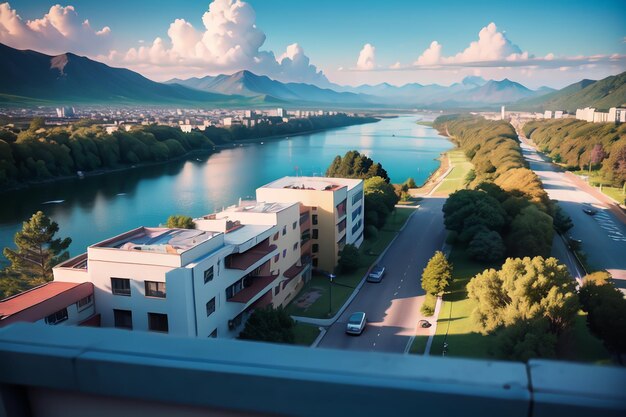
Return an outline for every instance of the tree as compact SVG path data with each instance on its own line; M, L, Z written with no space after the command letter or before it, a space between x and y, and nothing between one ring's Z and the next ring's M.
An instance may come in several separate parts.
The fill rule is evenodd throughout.
M554 227L559 233L564 234L573 227L573 223L571 219L557 203L555 206L553 217L553 223Z
M553 220L547 213L540 211L535 205L531 205L521 210L511 224L511 230L507 237L506 244L509 255L518 257L527 256L549 256L551 252L553 236Z
M29 125L29 130L33 131L37 131L38 129L46 127L45 126L45 119L42 117L34 117L31 121Z
M467 287L469 298L475 301L477 306L471 314L482 334L488 334L502 326L510 326L520 320L543 318L547 319L550 332L558 335L573 323L579 309L579 305L574 286L574 281L564 265L560 264L556 258L526 257L525 258L507 259L500 270L488 269L472 278Z
M599 272L586 276L583 281L583 285L579 291L579 297L583 310L587 312L587 322L590 330L602 340L609 351L620 353L626 352L626 300L621 292L608 280L610 276L607 272Z
M292 344L295 342L295 336L294 329L295 323L291 317L281 308L275 309L269 307L262 309L256 309L247 320L244 329L239 335L239 339Z
M503 258L505 254L505 246L501 236L497 232L484 229L475 234L468 246L467 252L472 259L484 262L489 262L499 260Z
M68 259L69 255L67 249L71 243L71 238L61 238L54 239L55 234L59 231L58 223L54 222L42 212L38 211L27 221L23 223L22 231L16 233L14 239L17 249L5 248L3 253L11 263L8 269L23 278L29 280L31 284L38 285L52 280L53 276L52 271L53 266Z
M413 188L417 188L417 186L414 179L411 177L409 177L406 181L405 183L409 189Z
M504 328L498 333L494 350L497 357L501 359L515 360L525 362L533 358L554 358L556 353L557 336L549 331L549 324L547 320L543 318L528 320L520 320L511 325Z
M398 201L398 197L395 192L393 185L389 184L381 177L373 177L365 180L364 185L365 220L367 225L373 225L378 228L383 226L387 217L393 210Z
M387 173L380 163L376 163L371 159L365 155L360 154L357 150L347 151L344 157L336 156L326 172L327 177L353 178L366 179L374 177L382 177L388 184L390 180Z
M195 224L192 218L188 216L182 215L173 215L168 217L166 224L167 229L168 228L194 229L195 229Z
M594 164L598 164L603 161L602 160L606 158L607 155L603 148L601 144L596 144L591 151L590 158L590 165Z
M341 272L348 273L353 271L357 269L360 265L360 253L358 249L355 245L351 244L346 244L340 254L340 258L338 264L339 268Z
M437 251L431 258L423 271L421 283L423 289L428 293L434 295L440 295L447 288L452 276L452 267L445 256L442 251Z

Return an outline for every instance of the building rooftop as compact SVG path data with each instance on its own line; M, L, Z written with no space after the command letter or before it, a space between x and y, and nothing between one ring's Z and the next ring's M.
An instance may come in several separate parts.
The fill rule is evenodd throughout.
M30 308L46 302L50 304L51 299L69 292L75 288L81 286L85 287L84 291L81 291L78 297L82 298L86 294L93 292L93 287L91 283L78 283L53 281L36 287L0 301L0 321L8 319L12 316ZM78 298L74 297L68 301L59 300L60 303L54 302L51 311L46 314L50 314L72 303L77 301Z
M276 213L281 211L297 203L271 203L252 201L242 201L239 205L228 207L221 213L225 214L229 212L242 212L265 213Z
M343 187L346 187L350 190L360 184L363 180L359 179L332 178L322 177L294 177L286 176L263 186L260 188L291 189L313 190L322 191L334 191Z
M219 232L204 231L191 229L179 229L157 228L140 227L94 245L92 247L107 248L113 248L121 250L134 251L141 251L159 253L179 254L204 242L221 233Z
M241 225L241 226L226 233L224 237L224 242L227 244L239 245L244 243L272 229L275 226L267 225Z

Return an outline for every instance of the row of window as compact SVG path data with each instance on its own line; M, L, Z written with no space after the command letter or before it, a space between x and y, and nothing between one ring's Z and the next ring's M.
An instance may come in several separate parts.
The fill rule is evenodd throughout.
M351 215L353 221L361 214L363 206L361 205L354 210L353 211Z
M145 287L145 296L149 297L166 298L166 284L163 282L148 281L144 281ZM131 290L130 279L124 278L111 278L111 283L112 293L116 295L131 296Z
M45 317L45 324L55 325L60 323L68 319L68 312L67 308L64 308L52 314ZM80 311L85 307L91 305L93 302L93 295L89 295L83 298L76 302L77 309Z
M355 223L353 227L352 228L352 233L353 235L358 231L362 224L362 220L360 218L359 221Z
M362 192L356 193L358 194L353 195L352 200L352 205L354 205L358 203L363 197L363 193Z
M169 328L167 314L157 313L148 313L148 327L150 331L168 332ZM114 309L114 325L116 328L133 329L132 316L132 311L128 310Z

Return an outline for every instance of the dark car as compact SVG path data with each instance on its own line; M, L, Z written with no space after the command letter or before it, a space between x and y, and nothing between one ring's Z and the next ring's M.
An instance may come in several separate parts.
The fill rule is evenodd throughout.
M385 267L383 266L377 265L372 268L372 269L368 275L367 280L368 282L372 282L377 283L381 282L385 273Z
M583 207L582 211L586 214L593 216L593 215L597 214L598 210L589 205Z
M432 326L432 325L429 321L425 320L420 320L418 323L419 327L424 328L428 328Z

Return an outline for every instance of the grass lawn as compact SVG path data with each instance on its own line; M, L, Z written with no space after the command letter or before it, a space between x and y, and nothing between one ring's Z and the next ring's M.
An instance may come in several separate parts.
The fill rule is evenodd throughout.
M486 358L490 357L489 350L495 336L484 336L477 332L473 322L470 317L471 313L475 306L474 302L467 298L466 285L473 276L490 266L470 260L463 249L455 247L448 258L453 265L453 280L448 291L443 298L444 302L438 318L437 329L431 348L430 355L442 355L444 340L448 343L447 356ZM490 265L497 268L499 265Z
M416 336L411 346L409 353L414 354L423 354L425 350L428 338L428 336L422 336Z
M601 177L597 171L592 171L590 176L588 171L582 170L572 172L577 175L589 176L589 183L597 188L601 185L600 191L606 195L623 204L626 198L626 194L624 194L624 189L619 187L613 187L610 182L605 179Z
M335 315L360 282L371 265L389 244L414 210L406 208L396 209L390 214L384 227L380 230L376 239L366 239L360 247L361 259L361 267L352 273L346 274L339 273L333 281L331 294L329 291L330 285L327 275L314 274L310 281L306 283L300 292L286 308L286 312L290 315L317 318L328 318ZM306 308L301 308L295 304L301 295L315 290L319 296L316 301Z
M437 195L447 195L452 193L457 190L465 188L465 179L468 173L474 166L469 161L462 150L458 149L454 149L447 153L450 163L453 167L451 171L442 182L440 186L436 190L434 194Z
M431 121L417 121L419 122L415 122L419 125L431 127L433 127L433 122Z
M295 344L297 345L310 346L315 340L318 336L320 332L319 328L316 326L303 323L296 323L294 330L295 334Z

